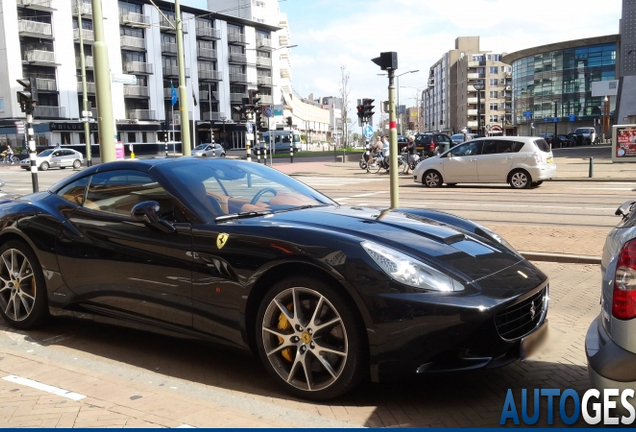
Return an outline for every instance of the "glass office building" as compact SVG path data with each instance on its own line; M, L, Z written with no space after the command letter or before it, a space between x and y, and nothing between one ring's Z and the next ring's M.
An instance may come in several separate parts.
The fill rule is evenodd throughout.
M592 97L592 81L616 80L616 54L619 35L611 35L552 44L528 49L507 55L501 60L512 65L513 113L513 123L519 134L535 135L544 132L554 132L554 117L558 118L558 133L568 133L581 126L595 126L602 117L603 97ZM615 99L610 101L612 112L616 103ZM535 124L536 130L530 131L530 122Z

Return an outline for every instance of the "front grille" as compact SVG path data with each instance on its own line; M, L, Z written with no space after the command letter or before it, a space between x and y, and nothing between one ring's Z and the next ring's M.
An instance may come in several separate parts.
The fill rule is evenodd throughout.
M495 317L495 322L497 330L501 337L507 340L512 340L521 338L535 329L545 315L547 287L532 296L501 311Z

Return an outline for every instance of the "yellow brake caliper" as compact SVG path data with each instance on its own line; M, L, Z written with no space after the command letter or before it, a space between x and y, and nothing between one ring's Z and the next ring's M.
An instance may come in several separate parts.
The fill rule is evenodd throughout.
M277 328L282 331L286 331L290 329L291 325L284 313L281 312L279 316ZM286 348L281 351L282 356L287 360L291 362L293 361L292 351L291 348ZM293 310L293 303L287 304L287 309L291 311ZM278 337L279 345L284 343L284 339L280 336Z

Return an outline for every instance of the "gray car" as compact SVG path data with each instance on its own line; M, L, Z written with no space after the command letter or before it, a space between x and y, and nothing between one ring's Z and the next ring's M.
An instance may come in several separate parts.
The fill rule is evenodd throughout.
M59 168L63 169L69 167L76 169L82 167L83 157L81 153L71 149L65 149L59 148L46 150L38 154L36 158L36 164L39 170L44 171L48 170L50 168ZM30 169L30 159L26 158L21 161L20 166L24 169Z
M621 390L636 388L636 201L630 201L620 206L616 214L622 216L621 222L607 236L603 252L601 267L602 276L601 295L601 311L599 316L591 325L588 330L585 343L590 378L594 387L599 389L614 388Z
M223 158L226 156L226 152L220 144L212 144L201 144L192 150L192 156L205 157L219 157Z

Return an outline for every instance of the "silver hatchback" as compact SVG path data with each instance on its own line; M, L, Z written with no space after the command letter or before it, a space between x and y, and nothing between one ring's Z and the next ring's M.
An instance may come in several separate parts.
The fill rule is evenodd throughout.
M51 149L43 151L36 156L36 164L39 170L44 171L48 170L50 168L59 168L63 169L69 167L76 169L82 167L83 157L81 153L71 149L65 149L59 148L57 149ZM24 169L30 169L30 158L22 159L20 166Z
M208 143L210 144L201 144L192 150L192 156L205 157L219 157L223 158L226 156L226 152L220 144L214 144Z
M601 267L602 276L601 297L601 313L588 329L585 344L590 378L594 387L599 389L614 388L621 390L636 388L636 201L628 201L620 207L615 214L622 216L622 221L607 236L603 252Z

